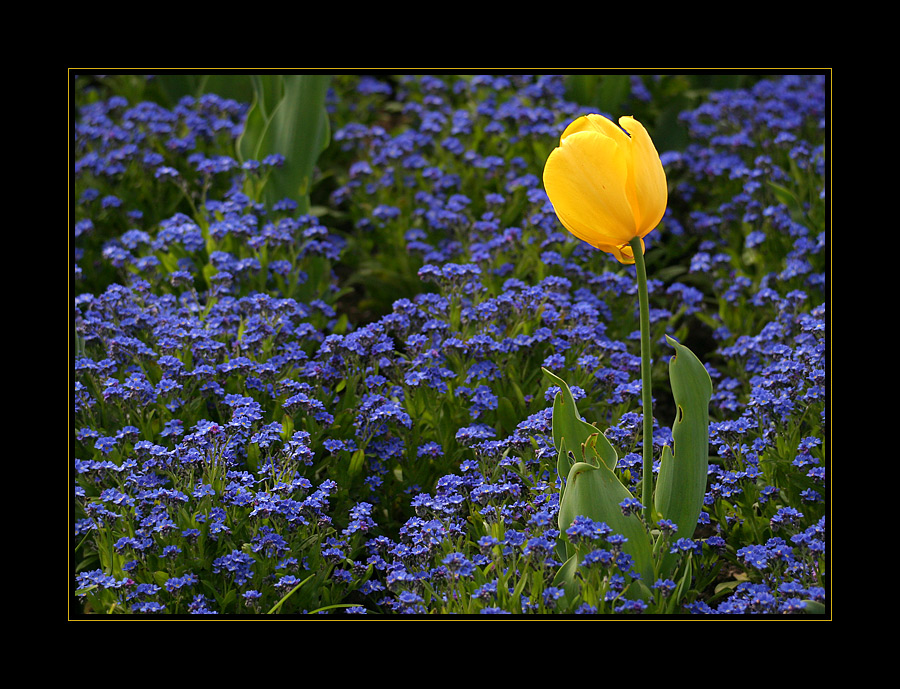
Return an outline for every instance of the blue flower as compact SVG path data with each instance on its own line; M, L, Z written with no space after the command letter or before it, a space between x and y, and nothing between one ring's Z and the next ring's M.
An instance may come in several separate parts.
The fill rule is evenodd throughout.
M604 567L611 567L615 562L615 556L611 551L600 548L592 550L585 555L579 562L579 566L588 568L594 565L598 565Z
M659 579L654 583L653 588L658 591L659 591L661 595L665 597L669 595L674 589L676 585L675 582L670 579Z
M448 571L454 579L471 576L475 572L475 567L471 561L462 553L458 552L448 554L441 562L446 566Z
M250 556L238 550L234 550L229 554L213 559L213 572L217 573L222 572L228 572L232 577L236 585L240 586L248 582L253 576L252 568L254 561Z
M591 541L595 541L610 534L612 530L609 526L601 522L595 522L586 516L578 515L573 520L572 524L566 529L565 533L574 546Z
M542 599L545 606L549 609L555 608L556 602L565 596L565 590L557 587L549 586L542 593Z
M691 552L697 549L697 544L692 540L688 538L678 538L672 545L670 549L670 553L686 553Z
M638 499L634 498L627 498L618 505L622 509L623 515L627 516L633 513L639 513L644 507Z

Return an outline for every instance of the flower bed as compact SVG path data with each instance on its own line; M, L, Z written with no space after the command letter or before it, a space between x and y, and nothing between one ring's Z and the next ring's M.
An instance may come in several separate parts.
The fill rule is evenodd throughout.
M70 451L73 614L666 614L822 614L826 612L826 313L828 212L825 193L828 79L818 74L754 79L746 88L712 91L679 115L688 143L660 153L669 182L669 203L661 225L646 237L653 367L655 457L670 440L677 411L669 399L665 334L689 344L704 362L712 380L708 485L696 532L663 534L659 541L678 562L668 577L643 582L651 595L635 596L633 563L610 527L584 518L562 531L551 415L554 392L541 368L566 379L585 419L597 423L618 454L621 482L635 488L641 482L641 376L635 270L571 237L560 224L540 182L543 164L566 124L588 109L569 100L566 78L553 76L333 76L327 102L331 139L318 159L311 196L266 201L261 191L287 169L285 155L243 158L237 153L250 103L213 93L165 101L159 80L79 76L73 80L72 228L74 352ZM678 78L634 78L629 101L650 131ZM569 596L555 578L564 541L587 548Z

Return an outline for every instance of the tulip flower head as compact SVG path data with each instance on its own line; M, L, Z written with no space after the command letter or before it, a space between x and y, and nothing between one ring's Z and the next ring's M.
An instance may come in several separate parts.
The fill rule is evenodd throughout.
M545 190L561 223L572 234L595 247L612 254L622 263L634 264L634 253L628 242L639 237L642 253L644 249L643 238L659 224L667 206L667 181L658 153L646 129L631 116L622 116L618 125L602 115L590 114L575 119L562 133L559 146L550 153L545 165L543 176Z

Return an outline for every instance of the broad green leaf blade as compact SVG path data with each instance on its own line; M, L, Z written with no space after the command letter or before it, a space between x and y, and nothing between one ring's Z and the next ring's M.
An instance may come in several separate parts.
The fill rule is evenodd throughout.
M582 420L572 393L566 382L545 368L541 369L551 382L560 389L554 399L552 418L552 433L555 446L560 449L562 439L565 438L567 447L575 453L577 461L589 460L598 455L610 469L614 469L617 462L617 454L603 434L594 426ZM584 446L592 436L597 436L592 443L591 450L596 453L585 455ZM560 474L560 478L565 478L566 474Z
M330 75L259 75L253 77L255 99L245 121L245 127L238 143L239 154L242 160L252 159L261 160L270 154L284 155L284 166L268 179L264 190L267 203L271 204L287 197L297 202L301 214L309 211L309 194L314 168L319 156L330 141L330 126L325 104L325 98L330 82Z
M558 446L557 469L557 473L560 478L559 487L559 495L558 500L561 505L564 497L566 485L566 479L574 462L567 449L565 438L560 438ZM566 539L564 535L560 534L557 541L557 553L561 560L565 560L573 554L573 549L571 543Z
M242 103L251 102L253 94L252 76L244 74L198 74L163 73L155 75L155 82L172 107L184 96L199 98L205 94L213 94L224 99L231 99Z
M566 593L565 598L567 604L573 598L577 591L575 577L578 567L579 559L576 555L572 555L561 565L554 576L553 585L560 588L564 589Z
M259 77L252 77L254 85L254 98L246 115L243 129L236 143L236 148L239 159L243 162L250 160L259 160L261 143L269 123L266 113L266 101L263 92L264 88L259 81Z
M677 354L670 360L669 369L670 379L677 412L673 428L673 448L664 448L661 461L655 497L655 506L660 515L676 524L681 537L692 538L702 507L707 481L709 449L709 421L708 408L712 392L712 385L710 377L704 366L690 350L667 336L668 343L675 348Z
M805 612L812 614L825 614L827 611L825 605L820 602L808 599L804 599L803 601L805 605Z
M645 581L654 581L652 557L649 536L639 516L633 513L626 516L618 504L633 496L605 464L596 466L580 461L572 467L567 478L565 492L561 499L558 518L560 531L564 533L578 515L607 524L613 531L628 539L622 549L634 558L634 568Z
M558 449L557 468L557 472L561 480L559 498L561 503L565 490L565 481L574 463L568 452L565 438L561 437L557 445Z
M503 396L498 399L497 415L503 428L508 429L508 433L512 433L518 424L519 418L514 407L512 401L507 397Z
M365 453L364 449L360 448L355 451L351 457L349 467L349 475L354 476L360 472L364 462L365 457Z
M330 129L325 100L330 81L329 75L285 75L284 80L284 96L273 115L264 146L266 153L280 153L285 156L284 168L271 181L275 183L267 187L271 201L289 198L301 203L300 214L308 211L308 199L315 162L330 140Z
M617 453L603 433L597 431L587 438L587 440L582 444L581 448L585 461L596 464L603 463L611 470L615 470L617 463Z
M237 152L241 161L253 160L260 161L266 154L262 148L267 132L272 120L272 113L282 101L284 94L284 84L282 75L251 75L249 78L253 88L253 96L250 108L245 118L244 128L237 141Z
M253 75L254 92L256 97L256 105L259 109L263 118L267 122L271 120L273 111L284 97L284 77L281 75Z

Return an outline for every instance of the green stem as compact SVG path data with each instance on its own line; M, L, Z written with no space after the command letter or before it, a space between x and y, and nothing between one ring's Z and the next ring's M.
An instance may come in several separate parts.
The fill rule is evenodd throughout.
M267 614L275 614L280 608L285 601L291 596L301 587L311 579L315 576L311 573L308 577L300 582L295 586L284 596L269 610Z
M653 499L653 475L652 471L653 459L652 434L653 426L650 357L649 303L645 263L640 238L635 237L629 242L635 258L640 311L642 397L643 433L642 435L643 459L642 482L642 501L644 505L644 516L647 526L651 525L654 512Z

